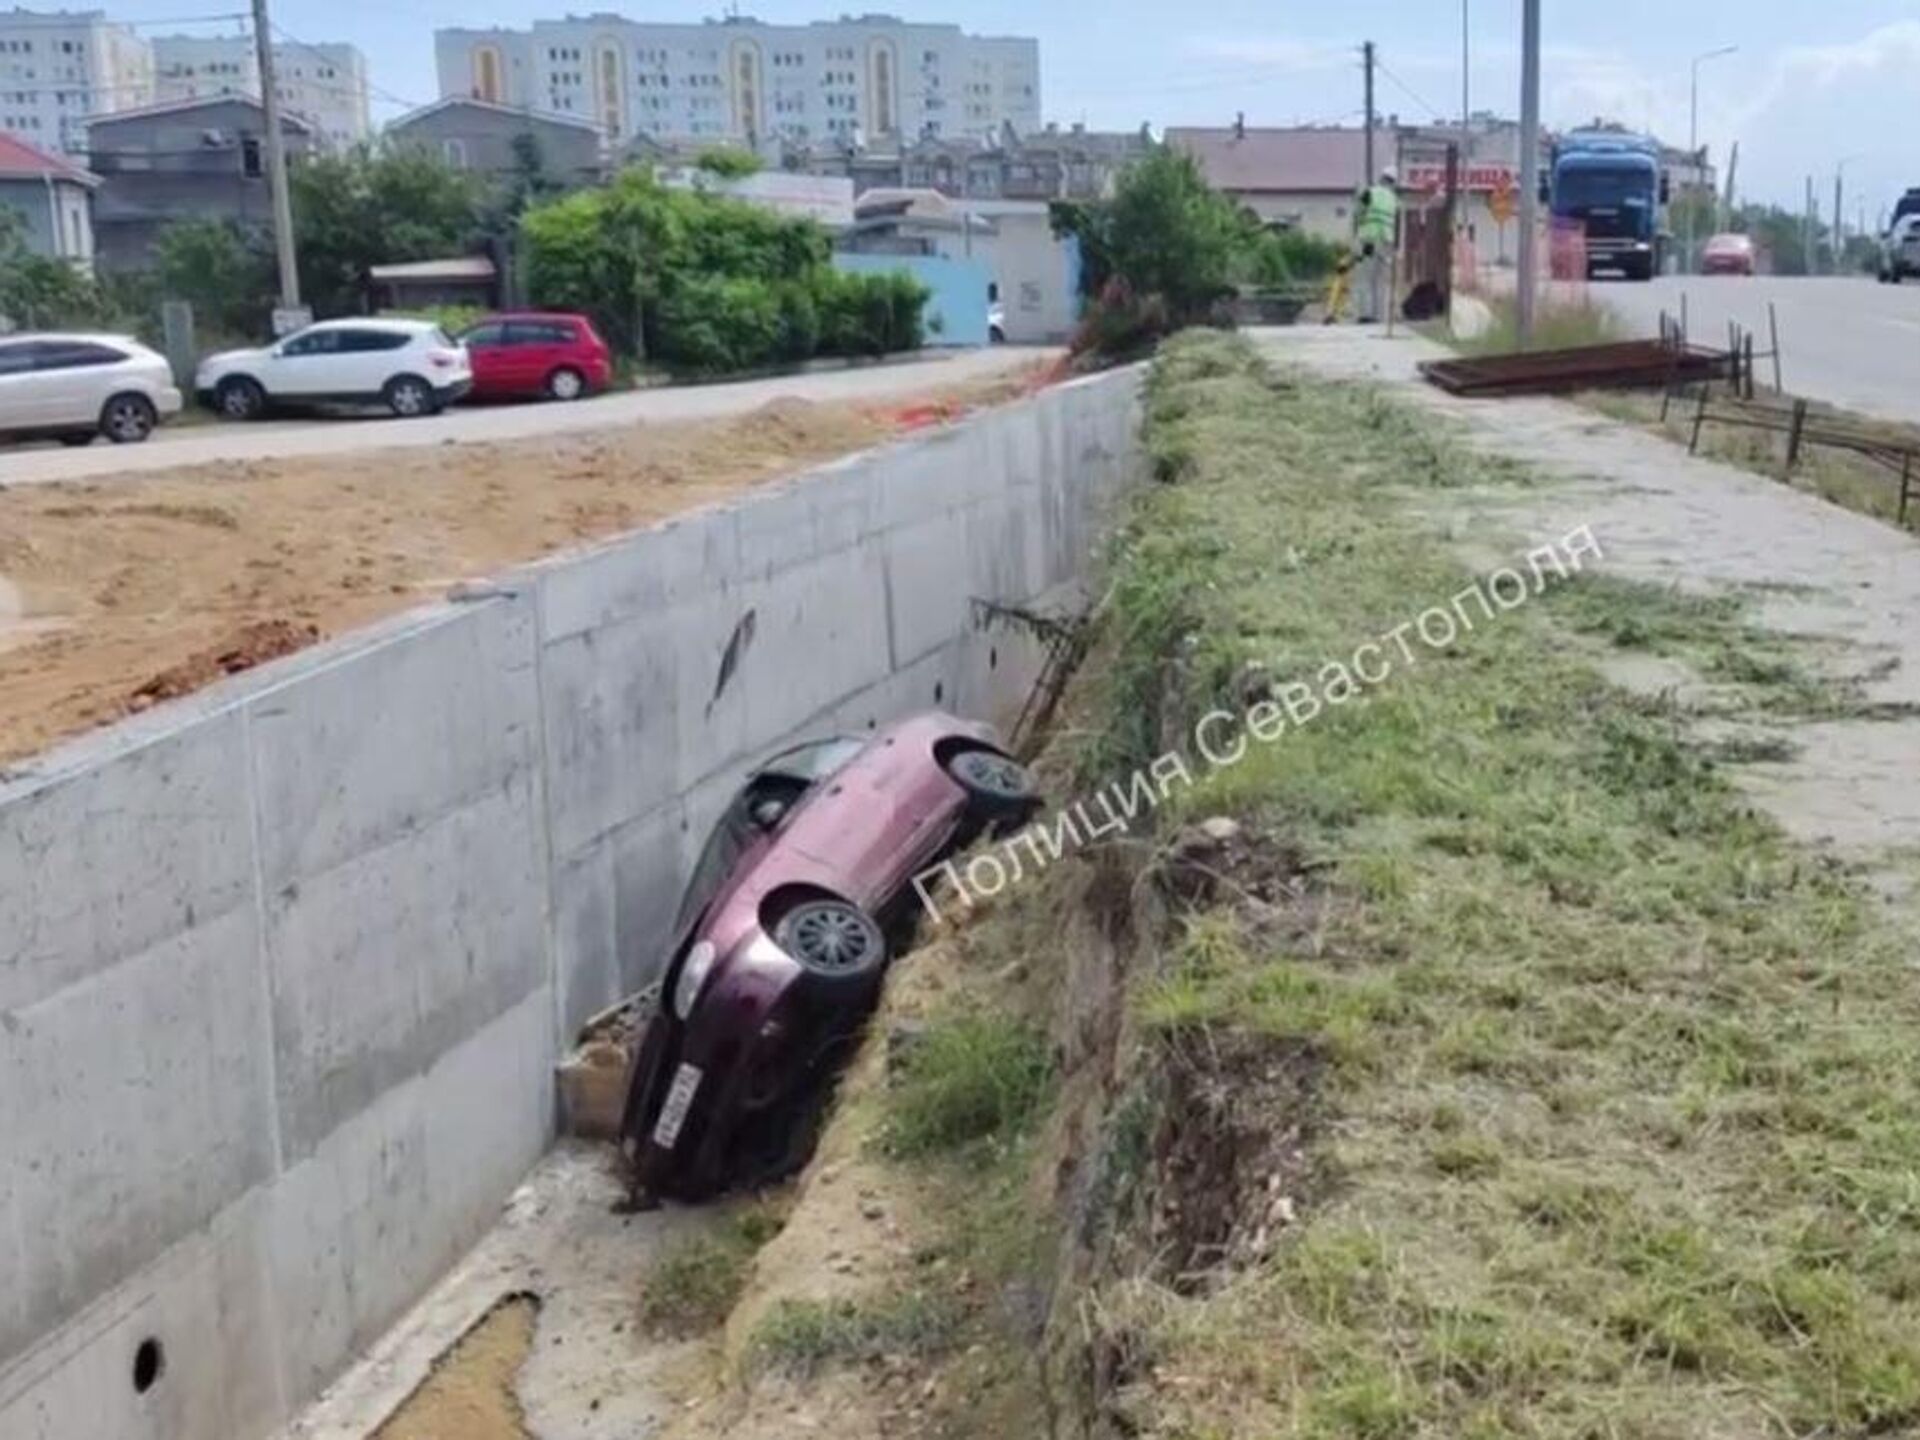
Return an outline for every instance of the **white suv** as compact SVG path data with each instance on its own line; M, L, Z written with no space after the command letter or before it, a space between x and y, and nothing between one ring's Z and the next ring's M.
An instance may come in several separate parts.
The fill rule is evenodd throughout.
M429 415L467 392L473 378L466 348L431 322L369 318L320 322L302 329L268 347L224 352L208 357L198 368L195 384L197 396L229 419L253 419L273 408L381 404L400 417Z
M96 334L37 334L0 335L0 434L18 438L50 437L71 445L85 445L102 433L117 444L144 441L161 420L180 411L183 402L164 357L128 337Z

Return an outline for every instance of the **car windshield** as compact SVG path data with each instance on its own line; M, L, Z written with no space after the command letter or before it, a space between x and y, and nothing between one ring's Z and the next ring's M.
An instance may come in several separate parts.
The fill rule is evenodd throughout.
M813 784L839 770L863 748L865 742L855 737L837 736L800 745L775 755L761 767L761 772L793 777Z
M1593 168L1570 168L1562 171L1558 180L1558 203L1564 207L1581 208L1600 206L1647 205L1653 193L1652 177L1645 171L1630 167L1610 166Z

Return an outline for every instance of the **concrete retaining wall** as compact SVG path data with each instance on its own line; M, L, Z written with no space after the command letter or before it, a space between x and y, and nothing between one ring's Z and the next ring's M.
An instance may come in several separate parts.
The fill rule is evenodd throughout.
M929 705L1004 717L1037 667L1029 642L974 627L972 598L1030 602L1071 591L1095 545L1103 508L1135 468L1136 375L1123 372L1063 387L916 441L849 459L739 501L512 575L457 602L410 614L65 747L0 787L0 1430L7 1440L246 1440L273 1432L470 1245L553 1135L552 1065L582 1019L651 976L681 877L743 767L793 736L872 724Z

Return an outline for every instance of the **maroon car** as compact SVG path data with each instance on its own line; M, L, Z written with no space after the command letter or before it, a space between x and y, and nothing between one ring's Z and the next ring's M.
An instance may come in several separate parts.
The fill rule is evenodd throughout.
M1705 244L1701 258L1701 272L1706 275L1730 275L1753 276L1756 269L1756 249L1751 236L1737 233L1714 234Z
M866 737L833 737L782 751L753 773L721 817L699 858L681 904L658 1004L633 1061L621 1130L639 1195L697 1199L737 1183L766 1183L800 1166L811 1150L820 1102L878 999L888 955L910 934L916 914L914 877L986 831L1023 825L1040 805L1024 770L1001 750L991 728L930 712Z

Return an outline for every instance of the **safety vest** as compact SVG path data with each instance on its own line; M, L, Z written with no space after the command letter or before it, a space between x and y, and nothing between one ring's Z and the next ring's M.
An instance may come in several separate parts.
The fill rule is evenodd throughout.
M1361 240L1382 243L1391 241L1394 237L1399 203L1394 187L1384 184L1375 184L1364 190L1358 229Z

